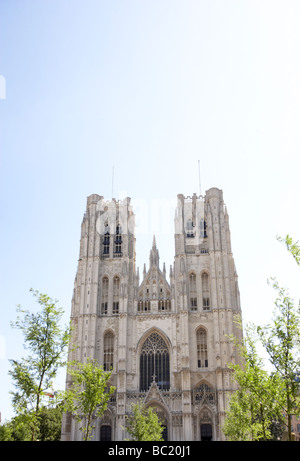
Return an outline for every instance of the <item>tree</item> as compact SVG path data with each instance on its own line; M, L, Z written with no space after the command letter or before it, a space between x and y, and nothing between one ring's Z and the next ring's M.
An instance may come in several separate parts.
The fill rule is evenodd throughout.
M252 336L247 333L245 347L241 351L245 361L244 367L234 366L235 373L234 377L240 388L230 400L229 410L226 417L224 431L231 440L255 440L268 439L271 435L272 430L276 429L280 431L283 424L287 425L288 440L292 440L291 421L291 415L299 416L300 410L299 376L300 368L300 303L297 307L285 288L280 287L277 280L273 277L271 285L277 291L277 295L272 323L264 326L252 326ZM261 342L268 354L269 361L273 366L273 371L269 375L262 367L262 362L257 355L254 344L257 339ZM288 235L284 238L278 237L279 241L285 243L288 250L292 255L299 266L300 264L300 246ZM247 432L247 423L251 429L251 433Z
M61 437L62 409L59 405L52 408L41 407L38 417L35 431L36 439L40 441L59 441ZM30 414L21 414L0 426L0 441L30 441L32 438L32 433L30 428L31 422L31 418Z
M136 404L132 404L132 415L126 415L126 429L133 441L163 441L162 435L163 429L161 422L156 412L151 407L147 407L141 402Z
M299 416L300 412L300 406L299 383L297 377L300 371L300 302L297 307L289 295L287 289L280 287L278 281L272 277L272 286L277 292L277 297L275 301L275 306L273 323L263 326L257 328L261 341L268 353L270 362L274 366L276 373L280 378L283 384L283 389L284 397L282 405L282 410L285 414L287 419L288 440L292 440L291 419L291 415ZM292 238L287 235L285 238L278 237L278 240L285 243L288 250L293 256L298 265L300 265L300 248L297 242L293 242Z
M72 379L72 383L70 389L61 394L64 402L64 411L70 411L78 422L82 424L80 428L83 434L83 440L87 441L91 439L92 423L93 417L101 417L107 408L110 397L114 392L116 388L113 386L108 387L107 383L111 377L112 371L106 372L103 369L95 360L88 359L87 363L73 362L69 364L68 372Z
M35 290L31 289L33 295L41 306L41 310L35 313L22 309L19 305L17 311L24 316L18 316L15 323L11 323L12 327L20 329L25 337L24 348L29 350L29 356L20 360L11 360L12 368L9 372L17 391L12 393L13 397L12 403L16 413L26 419L31 429L31 439L36 441L37 435L36 429L38 422L38 417L42 406L46 396L46 391L50 389L59 369L66 363L64 355L70 336L70 328L61 329L59 323L63 315L64 311L56 306L57 301L53 301L50 297Z
M256 342L256 326L249 324L245 331L245 335L243 344L239 344L236 339L232 337L232 339L235 343L243 360L243 365L237 365L229 364L229 368L234 369L233 379L238 385L238 389L232 396L229 402L229 411L227 412L223 431L228 440L241 440L245 441L268 440L272 438L272 428L276 420L280 424L282 421L280 398L282 395L282 382L275 374L269 375L263 368L263 362L257 353Z
M296 312L294 304L284 288L279 287L278 282L273 278L273 287L279 292L276 301L277 312L272 325L268 325L257 328L263 344L269 355L269 360L274 367L277 375L281 378L283 385L284 399L282 402L282 412L284 412L287 418L288 439L292 441L291 420L291 415L299 415L300 411L299 404L300 404L299 395L299 383L296 379L300 369L299 352L299 340L296 339L300 334L299 325L300 319Z
M275 306L273 323L257 328L261 341L269 355L269 359L274 368L276 373L280 378L283 384L283 393L284 397L282 405L282 412L286 414L288 436L288 440L292 440L291 415L299 416L300 412L300 405L299 382L298 378L300 370L300 302L296 306L294 301L289 295L287 289L280 287L276 278L272 278L272 286L277 292L277 297L275 301ZM298 243L294 241L288 234L285 238L277 237L279 241L286 244L287 249L295 259L296 263L300 266L300 247Z
M62 415L63 408L60 404L55 407L50 408L43 407L40 412L38 417L39 431L39 441L60 441L61 437Z

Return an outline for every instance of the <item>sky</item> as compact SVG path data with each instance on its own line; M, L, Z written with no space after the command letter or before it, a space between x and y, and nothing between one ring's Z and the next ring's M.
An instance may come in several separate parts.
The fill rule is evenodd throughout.
M229 216L233 254L237 270L244 323L251 322L262 325L271 321L276 292L266 283L268 278L276 276L282 286L287 286L297 303L299 298L299 269L283 245L276 240L276 236L289 234L297 241L300 237L299 199L300 95L300 2L296 0L194 0L0 0L0 368L0 410L3 421L13 417L9 391L14 390L8 373L10 360L24 357L23 337L19 331L11 328L10 323L16 320L16 305L35 311L38 307L29 290L33 288L58 300L65 311L65 324L69 321L72 294L78 259L81 224L88 195L95 193L109 199L131 197L136 215L136 264L140 269L147 264L154 234L162 263L166 262L167 272L174 259L174 218L177 195L203 194L211 187L222 189ZM58 386L64 387L64 374Z

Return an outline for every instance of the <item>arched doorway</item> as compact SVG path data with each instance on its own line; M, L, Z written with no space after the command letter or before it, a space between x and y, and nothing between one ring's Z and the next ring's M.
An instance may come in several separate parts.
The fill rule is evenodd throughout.
M111 412L107 409L100 420L98 420L97 429L99 435L99 439L97 440L104 441L112 441L113 439L113 420ZM99 429L100 426L100 431Z
M197 420L198 421L197 428L197 439L203 441L210 441L214 440L215 426L216 404L217 395L213 387L207 382L202 381L194 388L193 395L193 400L196 407L198 415Z
M102 425L100 429L100 441L111 441L111 425L105 424L106 425Z
M212 425L208 423L202 423L204 424L200 424L200 437L201 441L211 441L213 440L212 435Z
M160 421L163 431L162 433L163 441L168 441L169 439L169 419L167 410L166 410L162 404L154 400L152 400L149 404L145 405L148 407L150 406L155 412L157 415Z

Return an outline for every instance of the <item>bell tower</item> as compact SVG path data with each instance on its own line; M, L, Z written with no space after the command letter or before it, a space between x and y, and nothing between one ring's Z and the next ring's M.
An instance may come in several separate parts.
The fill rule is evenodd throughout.
M116 386L121 397L126 389L126 371L127 324L128 314L132 311L135 281L135 218L131 205L131 199L126 197L123 201L111 200L104 200L103 196L92 194L87 199L87 204L81 227L81 233L79 257L73 292L71 312L71 323L72 329L68 361L78 360L84 364L88 358L95 359L107 370L113 368L115 372L110 384ZM65 415L63 421L62 440L70 440L70 435L71 428L70 415ZM125 407L120 398L116 400L119 411L123 415ZM66 376L66 388L70 387L70 377Z
M235 326L234 319L235 315L240 315L240 302L236 270L231 249L228 213L224 204L222 191L216 188L207 190L205 197L194 194L191 198L178 195L178 203L175 216L175 259L174 268L177 297L177 306L180 316L182 358L184 366L182 373L182 389L190 389L191 394L185 398L191 402L198 383L212 383L214 389L218 389L217 404L211 412L206 412L211 421L211 432L215 421L221 427L224 421L226 401L231 389L230 378L230 372L227 366L227 362L234 362L238 359L234 348L228 336L233 334L237 337L241 337L241 333ZM192 431L188 417L186 415L187 432ZM201 412L199 412L199 427L202 425ZM187 405L182 407L188 409L187 414L190 410ZM208 423L203 421L203 425Z

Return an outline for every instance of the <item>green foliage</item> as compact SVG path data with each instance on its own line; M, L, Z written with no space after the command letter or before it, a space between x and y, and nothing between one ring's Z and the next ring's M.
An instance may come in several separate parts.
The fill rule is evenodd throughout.
M277 240L280 242L285 244L288 250L294 258L298 266L299 265L300 267L300 246L298 240L297 242L293 242L293 238L288 235L287 234L284 238L279 236L277 236Z
M273 277L270 282L277 293L277 297L275 301L275 306L273 323L268 325L257 328L261 341L269 355L269 359L274 368L276 373L280 378L283 384L283 394L282 411L286 416L287 423L288 439L292 441L291 420L290 415L300 416L300 402L299 383L296 378L300 371L300 304L295 304L294 300L290 297L286 288L280 287L278 281ZM298 265L300 265L300 247L298 242L293 242L293 240L288 234L285 238L277 237L280 242L284 243Z
M36 436L36 440L43 441L59 441L61 437L62 409L60 406L53 408L42 407L39 414L35 431ZM0 441L28 441L32 440L31 421L31 416L21 414L11 419L13 420L7 422L0 426Z
M280 428L283 424L287 424L288 440L292 440L291 423L291 415L300 416L299 374L300 370L300 304L296 305L285 288L280 287L276 278L272 278L270 283L277 293L273 318L270 324L256 327L252 324L251 331L247 331L244 345L241 349L241 354L244 358L244 367L232 366L234 370L234 378L240 389L230 399L229 410L226 416L224 431L229 440L264 440L272 438L272 430ZM275 370L270 374L263 370L262 362L257 355L255 343L258 339L268 353L268 357ZM284 243L298 265L300 265L300 247L288 234L285 238L277 237L278 241Z
M38 417L39 433L39 441L60 441L61 437L62 415L62 407L63 406L59 405L53 408L49 408L43 407L40 412Z
M12 432L13 430L10 422L8 422L1 425L0 426L0 441L11 441L13 440L12 436Z
M278 398L282 395L282 381L275 375L269 375L263 368L263 361L258 355L256 347L255 328L254 324L247 326L243 345L237 343L236 339L232 338L236 344L243 359L243 366L230 364L229 367L234 370L233 379L238 385L238 389L232 396L229 403L229 410L226 414L226 418L223 430L228 440L252 441L263 440L268 440L272 438L271 429L275 421L281 422L282 418L281 409Z
M132 409L133 415L126 415L126 429L133 441L163 441L162 435L163 429L162 425L156 412L151 407L147 407L141 402L136 404L132 404Z
M45 391L50 390L53 380L56 376L59 368L66 364L64 354L68 345L70 336L70 328L61 329L59 323L63 314L63 310L57 307L55 302L49 297L31 289L31 291L42 309L35 313L22 309L19 305L17 311L23 316L18 316L15 323L11 323L12 327L19 329L24 334L24 349L29 351L28 356L19 360L11 360L12 368L9 373L12 378L16 391L11 393L13 394L12 403L16 414L27 419L27 424L31 429L31 439L36 441L39 412L42 406L45 406L48 400L45 396Z
M111 395L115 392L115 386L108 387L107 383L111 376L112 371L106 373L100 365L96 361L88 359L87 363L73 362L69 364L68 373L72 379L72 385L70 389L61 394L64 402L64 410L71 412L78 422L81 423L81 430L83 434L83 440L87 441L91 439L92 421L94 417L101 417L106 409Z

